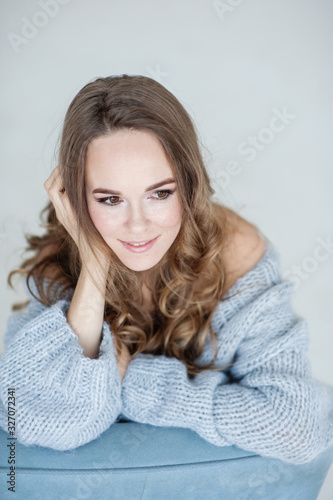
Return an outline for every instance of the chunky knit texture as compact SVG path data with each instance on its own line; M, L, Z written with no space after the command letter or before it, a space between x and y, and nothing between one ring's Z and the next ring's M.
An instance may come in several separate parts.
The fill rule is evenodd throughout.
M5 338L5 352L0 359L0 426L7 430L7 408L8 388L15 388L16 406L16 430L15 435L22 444L29 445L34 444L60 450L67 450L75 448L96 438L115 421L121 409L121 383L113 341L108 325L104 321L99 356L96 360L86 357L76 335L67 322L66 315L70 304L69 300L60 300L48 309L32 297L26 313L16 312L9 318ZM34 283L31 287L38 294Z
M296 285L282 279L278 252L268 241L265 254L257 264L231 287L214 312L211 325L218 342L217 366L230 366L219 371L205 371L191 378L187 374L185 364L176 358L140 353L132 359L121 384L116 361L112 332L104 321L99 357L95 360L85 357L76 335L67 323L65 315L69 307L71 294L48 309L32 298L27 313L15 313L9 318L5 340L5 352L0 359L0 424L5 430L7 423L7 387L15 387L17 399L17 437L25 445L37 444L60 450L72 449L96 438L119 418L159 426L172 426L192 429L208 442L218 446L236 445L248 451L294 463L306 463L333 444L333 388L313 379L307 354L309 338L308 323L294 313L291 306L291 297ZM208 338L198 364L203 365L213 360L214 343Z

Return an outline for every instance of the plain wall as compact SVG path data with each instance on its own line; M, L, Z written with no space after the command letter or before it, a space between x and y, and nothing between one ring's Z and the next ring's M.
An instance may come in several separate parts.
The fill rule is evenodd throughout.
M217 2L202 0L125 0L119 1L57 0L31 1L15 0L1 3L1 128L0 245L1 341L4 334L12 303L25 298L21 284L16 294L6 285L7 273L22 261L25 242L23 233L42 234L38 216L48 200L43 184L57 164L56 149L64 115L71 100L85 84L97 77L123 73L147 75L157 79L178 97L194 119L202 141L202 148L218 199L258 226L280 251L284 275L298 282L294 301L295 311L309 321L311 334L310 357L315 378L333 384L333 349L333 251L332 86L333 3L328 0L229 0ZM323 488L320 499L328 498ZM256 148L248 144L257 139Z

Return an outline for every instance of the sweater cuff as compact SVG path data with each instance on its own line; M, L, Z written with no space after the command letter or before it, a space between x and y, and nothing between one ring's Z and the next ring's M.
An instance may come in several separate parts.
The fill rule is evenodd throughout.
M161 426L172 426L192 429L201 434L205 432L211 433L214 426L212 410L213 393L218 384L225 382L226 376L223 372L205 370L199 374L192 380L188 376L185 364L176 358L170 358L163 355L157 356L139 353L129 364L122 385L122 413L125 417L138 422Z

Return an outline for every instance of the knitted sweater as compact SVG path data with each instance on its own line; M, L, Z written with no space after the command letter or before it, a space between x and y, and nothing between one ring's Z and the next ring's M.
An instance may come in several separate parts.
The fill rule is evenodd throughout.
M333 388L313 379L307 354L309 335L307 322L294 313L290 303L295 284L282 279L278 253L269 241L265 253L259 262L230 288L214 312L211 325L217 339L218 351L217 365L222 367L230 363L226 369L205 371L191 378L187 374L185 363L176 358L140 353L131 360L122 382L118 370L112 332L104 320L98 359L85 358L77 336L68 324L66 317L73 291L47 308L32 297L26 312L15 312L8 319L5 340L5 352L0 358L0 426L7 431L8 388L15 388L16 404L16 437L22 444L44 446L59 450L71 450L94 439L120 418L158 426L172 426L192 429L205 440L217 446L235 445L248 451L294 463L306 463L333 444ZM203 353L196 361L202 366L213 360L215 346L209 336L206 340ZM37 294L36 284L31 283L33 290Z

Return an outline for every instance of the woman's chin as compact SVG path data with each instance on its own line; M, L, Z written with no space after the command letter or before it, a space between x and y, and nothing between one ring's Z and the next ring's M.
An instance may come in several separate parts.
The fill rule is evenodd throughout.
M129 269L133 271L140 272L147 271L151 269L157 265L160 259L158 260L156 259L152 260L150 259L148 263L147 259L145 263L143 259L142 259L141 263L139 258L136 262L131 259L120 259L125 266Z

